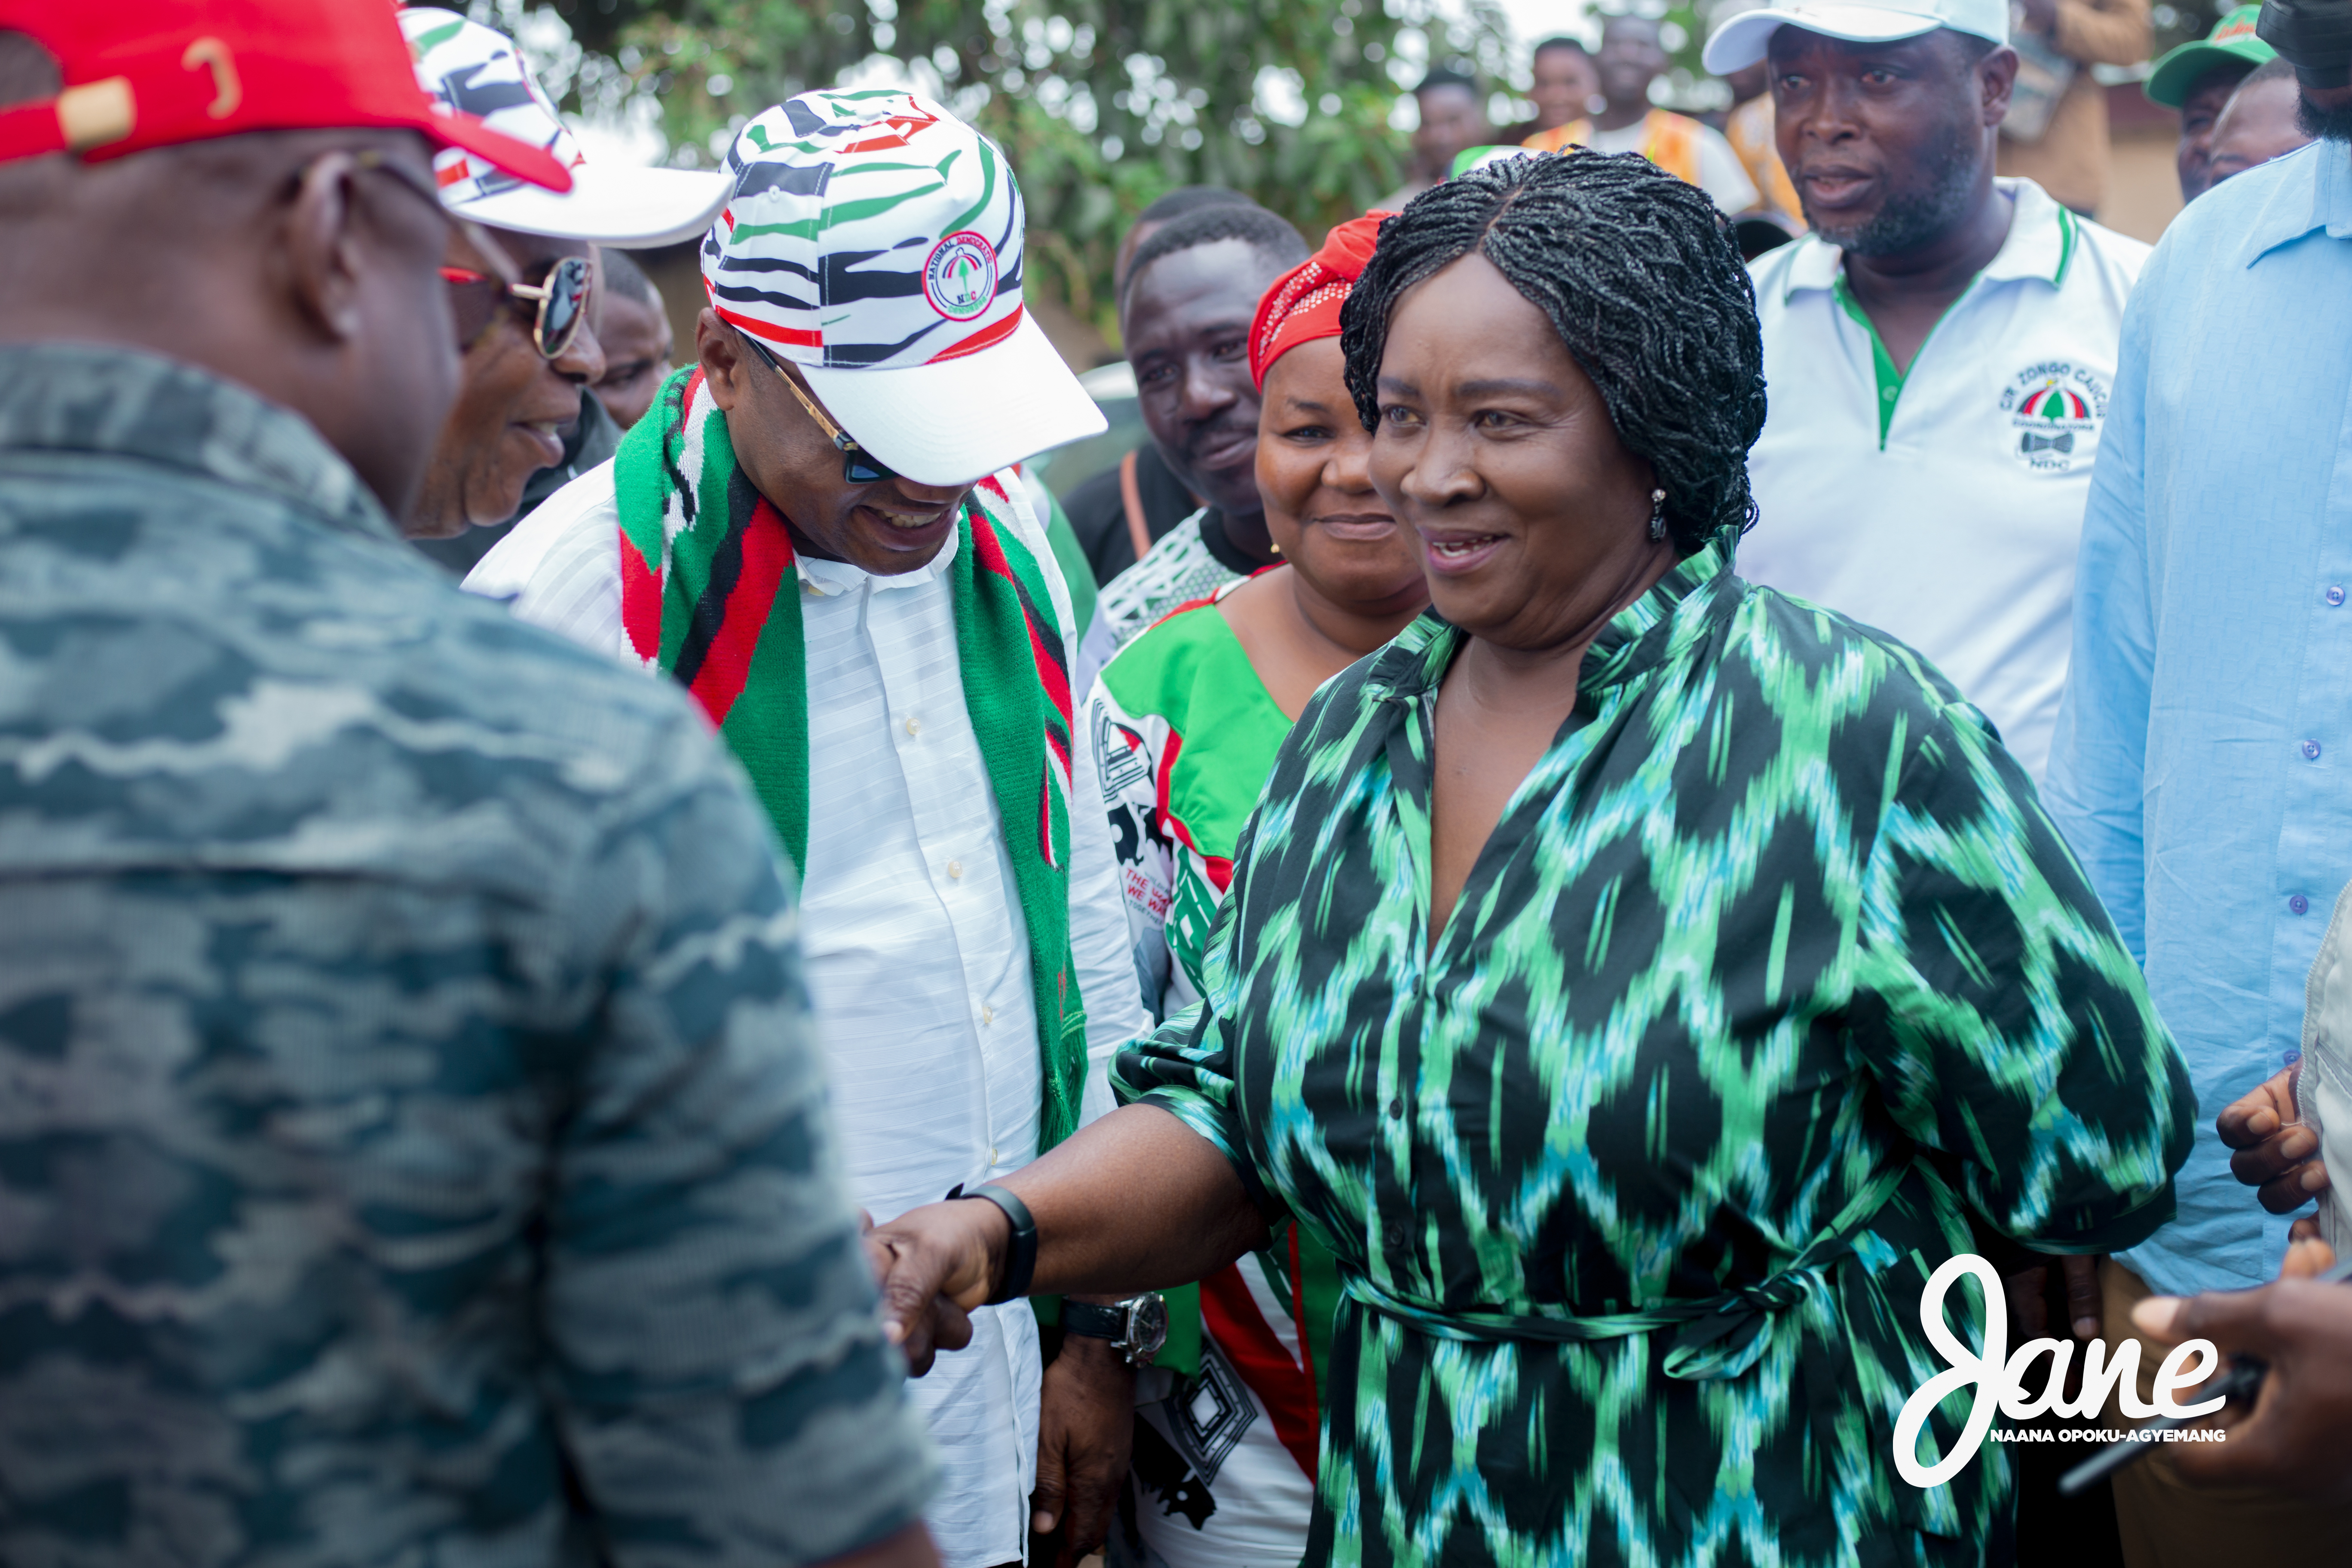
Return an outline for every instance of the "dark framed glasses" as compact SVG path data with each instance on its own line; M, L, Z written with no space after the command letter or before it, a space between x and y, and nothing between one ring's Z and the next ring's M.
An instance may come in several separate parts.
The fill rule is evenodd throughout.
M439 271L448 286L461 345L468 349L489 328L500 309L511 304L524 307L531 313L533 343L544 359L558 359L573 345L585 321L593 280L593 262L585 255L559 258L541 285L524 285L466 268L445 266Z
M844 456L844 479L851 484L870 484L899 477L855 441L831 419L758 341L739 328L737 332L780 377L805 410Z

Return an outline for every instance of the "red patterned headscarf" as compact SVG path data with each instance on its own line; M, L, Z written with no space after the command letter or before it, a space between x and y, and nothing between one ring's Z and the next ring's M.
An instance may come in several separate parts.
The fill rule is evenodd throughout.
M1340 308L1374 252L1379 226L1393 213L1376 210L1330 229L1320 250L1278 279L1267 290L1256 310L1249 340L1249 362L1255 384L1262 391L1269 366L1283 353L1301 343L1340 333Z

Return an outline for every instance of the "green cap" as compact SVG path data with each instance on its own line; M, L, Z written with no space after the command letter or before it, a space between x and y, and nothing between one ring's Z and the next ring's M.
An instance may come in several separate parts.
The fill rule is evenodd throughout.
M2273 59L2276 51L2256 36L2256 23L2262 7L2258 5L2242 5L2225 14L2204 40L2176 47L2159 60L2143 85L2147 99L2165 107L2179 109L2199 80L2216 67L2239 61L2250 68Z

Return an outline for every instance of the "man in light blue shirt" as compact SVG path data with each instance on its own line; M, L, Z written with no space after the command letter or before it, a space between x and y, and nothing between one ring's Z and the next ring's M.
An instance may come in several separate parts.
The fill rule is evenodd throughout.
M2291 1216L2268 1215L2231 1175L2212 1121L2223 1107L2278 1070L2300 1045L2306 975L2335 899L2352 875L2352 155L2335 123L2326 139L2214 188L2178 218L2143 272L2126 312L2116 381L2085 514L2076 582L2072 667L2050 764L2045 800L2145 968L2151 993L2188 1059L2200 1103L2197 1146L2176 1179L2177 1217L2105 1271L2110 1337L2136 1295L2252 1287L2277 1276ZM2132 1539L2179 1542L2214 1530L2250 1551L2284 1540L2326 1539L2347 1516L2314 1517L2280 1499L2187 1492L2160 1457L2116 1478L2127 1559L2146 1562Z

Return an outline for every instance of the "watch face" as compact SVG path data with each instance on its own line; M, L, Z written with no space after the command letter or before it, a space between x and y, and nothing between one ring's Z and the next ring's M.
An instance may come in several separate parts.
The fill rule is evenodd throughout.
M1128 1324L1128 1347L1130 1363L1139 1365L1148 1363L1165 1344L1168 1331L1168 1316L1163 1296L1158 1292L1150 1292L1133 1300L1129 1305Z

